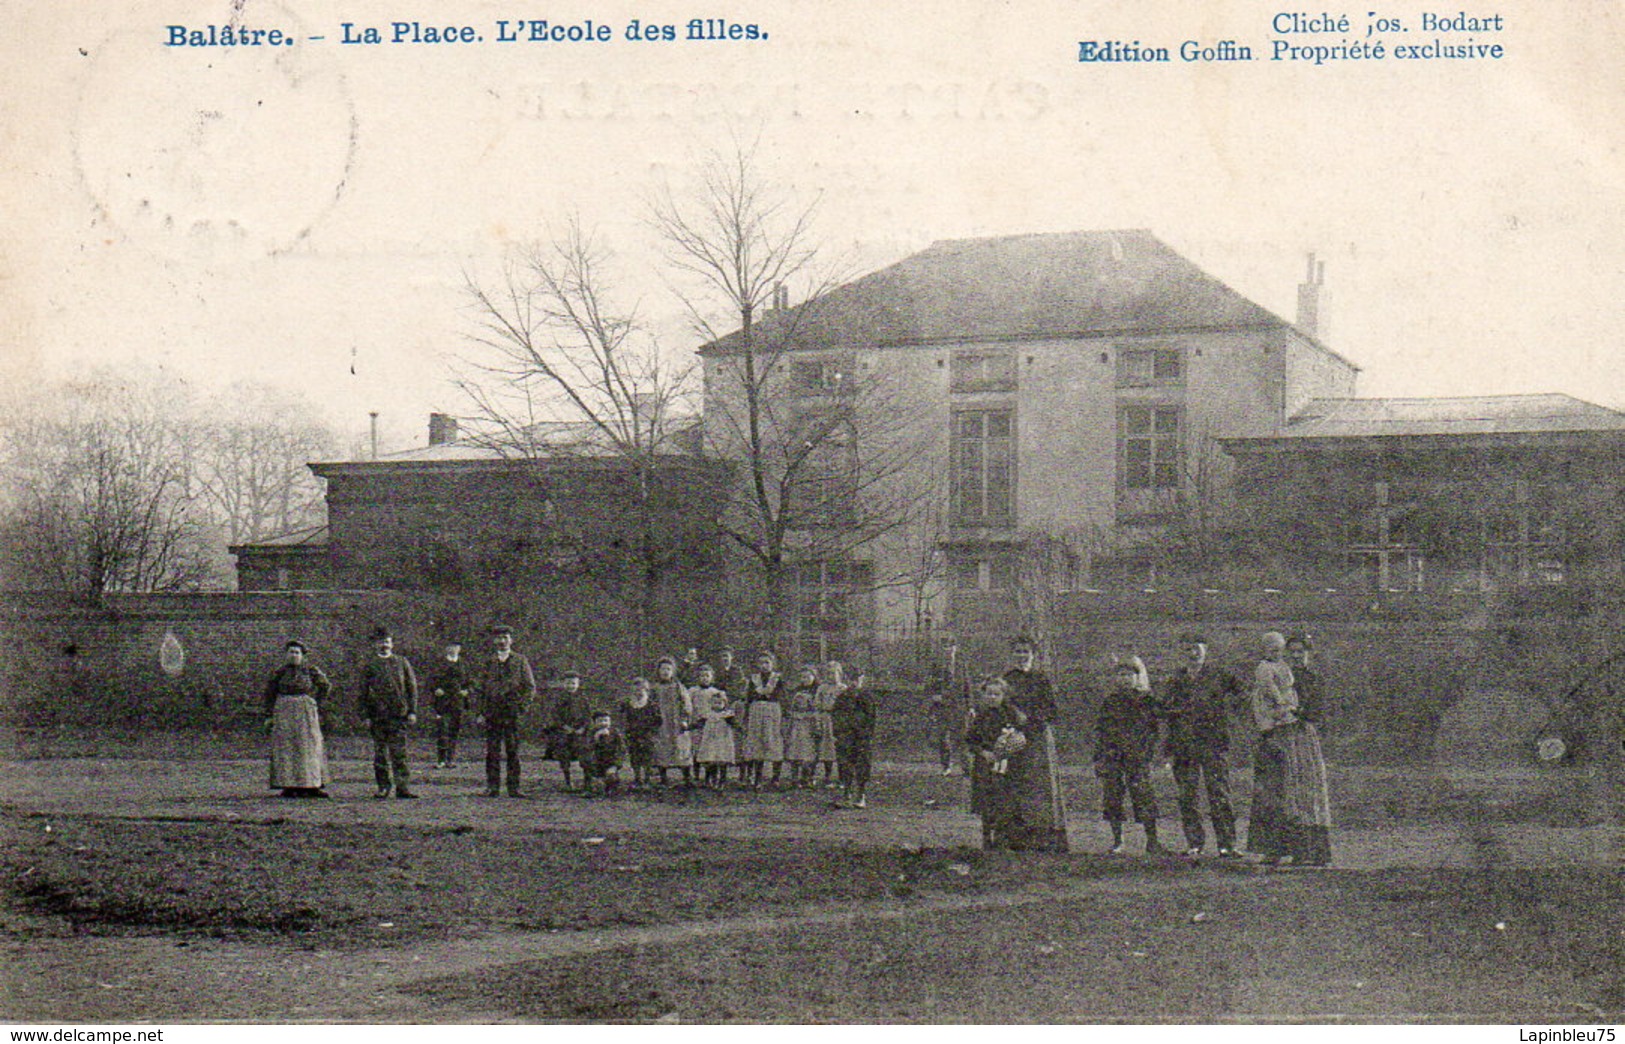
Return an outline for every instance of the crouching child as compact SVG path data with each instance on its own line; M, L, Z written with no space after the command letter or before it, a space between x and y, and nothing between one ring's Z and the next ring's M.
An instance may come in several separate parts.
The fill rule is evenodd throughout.
M612 716L608 711L599 711L592 716L590 730L587 736L582 760L585 790L589 794L617 794L621 788L621 773L628 759L628 749L624 734L614 723Z

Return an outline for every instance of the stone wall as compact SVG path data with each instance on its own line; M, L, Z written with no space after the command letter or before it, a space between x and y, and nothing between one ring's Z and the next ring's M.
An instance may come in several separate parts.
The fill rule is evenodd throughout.
M506 621L545 676L577 668L600 699L612 700L658 655L696 644L708 658L726 642L744 659L763 643L758 636L721 631L705 600L675 596L660 608L664 634L640 640L628 609L584 590L544 597L513 593L461 599L395 592L247 593L171 596L113 596L99 606L43 597L10 597L0 605L0 714L15 724L98 723L159 728L232 728L258 723L260 694L287 638L300 637L335 683L334 726L354 727L354 682L375 625L390 626L400 651L421 668L431 666L447 636L461 637L475 661L483 656L485 628ZM1259 633L1267 629L1309 630L1326 692L1325 740L1331 756L1343 762L1378 763L1485 756L1527 758L1538 735L1556 728L1593 753L1613 750L1622 678L1593 668L1619 647L1619 610L1596 607L1585 616L1519 615L1480 603L1474 612L1454 603L1401 606L1330 597L1275 607L1254 598L1210 598L1199 608L1146 596L1068 607L1064 618L1034 632L1061 693L1063 745L1076 757L1086 750L1103 674L1115 653L1132 648L1161 676L1178 665L1177 639L1186 629L1199 628L1209 640L1213 660L1248 678L1255 660ZM878 731L883 750L922 756L928 731L919 689L934 652L932 642L900 637L877 641L848 660L868 671L884 707ZM960 663L969 675L1004 669L1011 626L960 632ZM178 673L163 669L167 634L185 655ZM1245 750L1249 731L1238 721L1236 744ZM544 709L537 707L527 728L539 730Z

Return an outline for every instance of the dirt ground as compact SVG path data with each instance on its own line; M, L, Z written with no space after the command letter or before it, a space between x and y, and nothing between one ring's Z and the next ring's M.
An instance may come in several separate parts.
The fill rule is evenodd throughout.
M1093 779L1067 774L1072 856L981 854L962 779L916 764L882 763L866 811L832 809L828 791L671 793L591 799L561 792L554 768L535 759L525 798L486 799L476 767L418 771L419 802L375 801L360 747L337 746L333 802L281 800L265 790L265 765L227 741L55 739L52 749L8 737L16 757L0 764L5 893L0 1016L15 1021L485 1022L489 1021L1178 1022L1282 1021L1433 1022L1617 1021L1625 1011L1625 892L1616 790L1603 768L1333 768L1334 870L1292 872L1208 859L1109 856ZM1179 842L1171 779L1158 778L1164 839Z

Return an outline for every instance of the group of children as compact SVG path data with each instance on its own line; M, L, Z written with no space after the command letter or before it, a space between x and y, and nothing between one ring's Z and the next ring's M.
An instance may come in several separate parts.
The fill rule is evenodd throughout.
M678 773L683 786L724 787L734 769L736 783L756 789L782 785L810 788L819 784L844 787L843 804L865 808L875 713L861 673L848 682L841 663L802 666L794 683L779 672L774 654L762 652L751 674L736 666L732 650L721 650L717 667L700 661L697 649L690 649L681 661L667 656L658 661L653 679L638 677L620 708L620 725L605 711L593 717L591 753L581 758L589 789L616 790L622 782L617 767L623 764L631 775L625 782L636 788L673 784ZM551 731L561 739L556 759L570 785L567 739L579 712L563 704L562 717L555 715Z

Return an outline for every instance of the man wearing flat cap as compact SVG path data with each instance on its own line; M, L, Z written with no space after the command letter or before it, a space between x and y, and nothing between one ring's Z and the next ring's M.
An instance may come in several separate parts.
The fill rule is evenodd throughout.
M1171 756L1188 856L1199 856L1207 841L1201 811L1201 791L1205 788L1219 856L1232 858L1236 853L1235 815L1230 801L1227 757L1229 745L1228 709L1241 698L1241 685L1232 673L1209 662L1207 638L1193 631L1179 637L1184 663L1164 684L1158 703L1158 715L1165 723L1167 752Z
M375 780L378 788L375 798L389 798L392 788L397 799L409 799L417 797L409 788L410 776L406 752L406 731L417 719L418 685L411 663L393 652L393 638L388 630L380 627L372 635L375 655L368 657L360 678L359 712L373 739Z
M507 771L506 789L510 796L520 796L521 770L519 747L519 722L522 714L535 697L537 689L533 669L525 656L513 650L512 630L503 625L491 629L493 655L486 663L479 687L481 716L486 732L486 756L487 796L496 797L502 793L504 766Z

